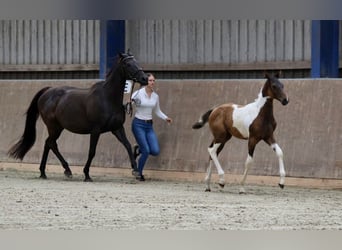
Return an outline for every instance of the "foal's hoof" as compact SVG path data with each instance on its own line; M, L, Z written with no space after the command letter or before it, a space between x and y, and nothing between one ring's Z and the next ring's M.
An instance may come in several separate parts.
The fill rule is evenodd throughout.
M245 189L241 187L239 190L239 194L246 194L246 193Z
M66 170L65 169L64 174L65 176L69 178L72 178L72 172L69 170L70 171Z
M90 178L85 178L84 182L93 182L93 180L89 177Z
M284 189L284 184L278 184L281 189Z
M205 191L206 192L211 192L211 189L210 188L206 188Z

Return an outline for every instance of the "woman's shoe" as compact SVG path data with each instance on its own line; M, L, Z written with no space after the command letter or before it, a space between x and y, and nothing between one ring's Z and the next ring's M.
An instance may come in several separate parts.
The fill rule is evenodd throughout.
M141 176L137 176L136 179L140 181L145 181L144 175L139 175Z

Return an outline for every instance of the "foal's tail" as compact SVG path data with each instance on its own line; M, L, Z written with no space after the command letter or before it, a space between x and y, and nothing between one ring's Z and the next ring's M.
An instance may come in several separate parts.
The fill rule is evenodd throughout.
M46 87L37 92L37 93L32 100L30 105L26 113L26 118L25 129L23 134L19 141L10 148L8 152L8 155L13 158L23 160L23 159L25 155L31 148L34 144L36 139L36 122L39 116L38 106L37 104L40 97L46 90L50 88L51 87Z
M214 109L211 109L209 110L200 117L199 121L198 121L194 124L193 124L192 128L194 129L198 129L203 127L208 121L209 117L213 110Z

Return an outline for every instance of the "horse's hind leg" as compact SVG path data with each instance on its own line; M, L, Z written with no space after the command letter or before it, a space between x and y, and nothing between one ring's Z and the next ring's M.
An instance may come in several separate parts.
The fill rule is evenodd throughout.
M219 186L223 188L225 184L224 176L224 172L218 160L218 155L224 146L225 143L213 143L209 148L208 146L208 151L210 155L210 156L214 163L217 169L219 177Z
M48 155L50 148L47 143L48 142L45 142L43 154L42 159L40 165L40 178L45 179L47 178L45 171L46 167L46 163L47 161Z
M205 179L206 187L205 192L209 192L211 191L210 184L211 177L212 171L212 160L210 157L209 162L209 166L208 166L206 175Z
M50 135L46 141L46 143L50 148L59 160L61 162L62 166L65 170L64 172L65 176L70 177L72 177L72 173L70 167L69 169L69 165L59 151L57 144L57 142L56 142L60 135L63 130L64 129L58 129L60 130L55 130L54 133L50 133Z
M138 177L139 173L135 159L133 153L131 145L127 138L124 128L125 127L121 127L120 129L111 132L116 136L116 137L124 146L126 149L130 159L132 170L133 168L132 174Z
M40 178L42 178L46 179L45 168L46 168L46 164L50 148L52 150L61 163L64 169L65 169L64 174L68 177L72 177L72 173L70 169L68 164L60 153L58 149L57 143L56 141L59 137L63 129L56 129L52 130L51 128L48 128L49 133L49 137L45 140L44 150L40 166L40 170L41 174Z

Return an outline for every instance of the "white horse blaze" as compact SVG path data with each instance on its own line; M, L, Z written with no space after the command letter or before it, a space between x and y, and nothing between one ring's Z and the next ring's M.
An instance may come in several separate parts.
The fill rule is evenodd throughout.
M232 120L233 118L233 127L235 127L245 138L249 138L249 128L252 123L258 115L261 109L264 105L265 104L268 97L262 97L262 93L260 92L257 99L252 103L246 105L242 107L238 107L238 106L234 104L233 107Z

